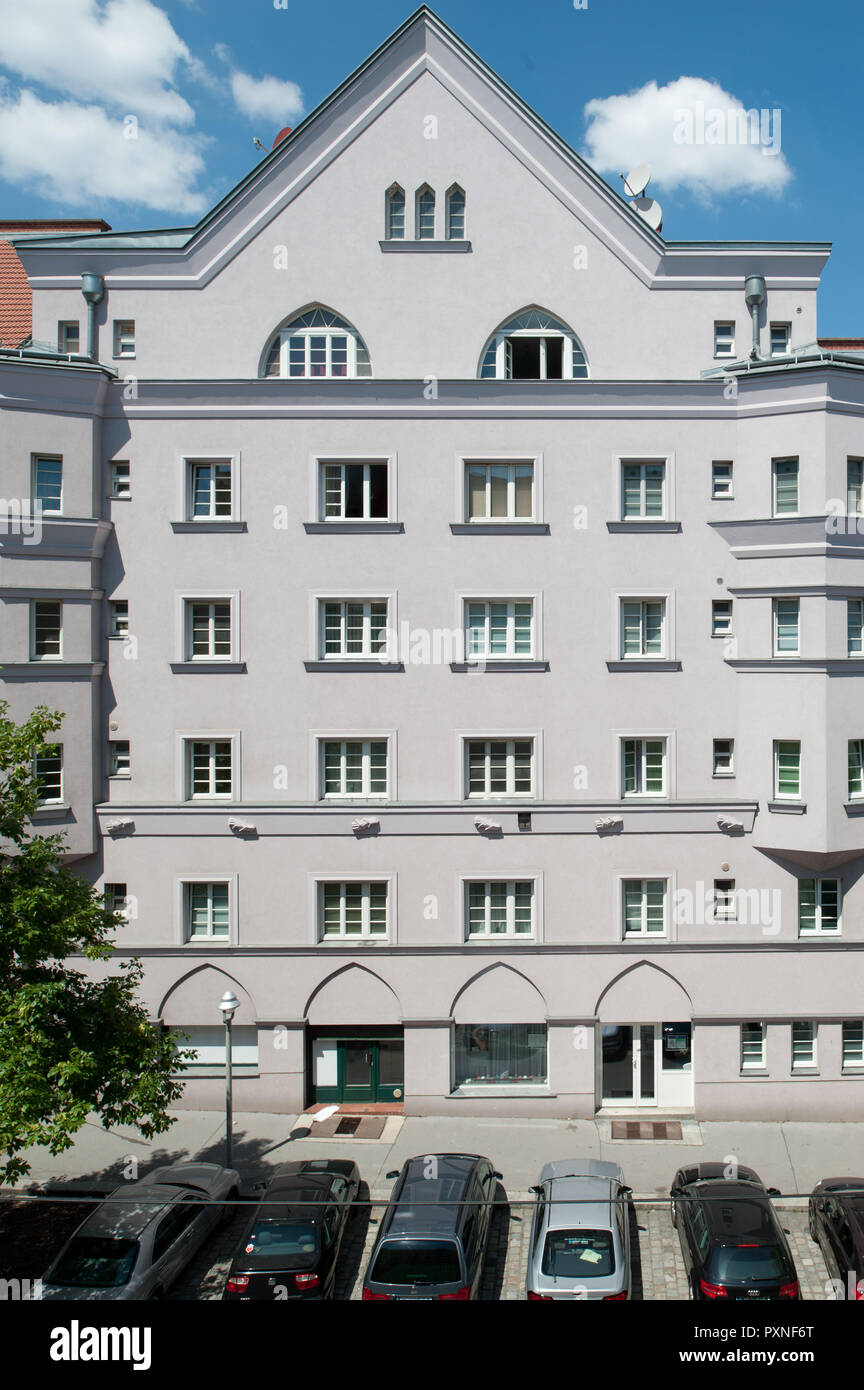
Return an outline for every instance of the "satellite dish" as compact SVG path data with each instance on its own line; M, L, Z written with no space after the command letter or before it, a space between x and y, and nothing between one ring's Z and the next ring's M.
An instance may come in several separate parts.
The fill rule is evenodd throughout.
M651 176L651 166L647 164L640 164L631 170L624 178L626 196L636 198L643 194Z
M639 214L652 229L658 232L662 229L662 207L657 201L649 197L637 197L630 203L630 207Z

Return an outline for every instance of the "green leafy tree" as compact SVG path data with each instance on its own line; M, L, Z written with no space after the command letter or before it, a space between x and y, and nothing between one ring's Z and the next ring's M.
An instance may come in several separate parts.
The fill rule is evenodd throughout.
M8 719L8 704L0 700L0 1181L12 1185L31 1170L20 1152L30 1146L45 1146L55 1155L67 1150L89 1114L97 1113L105 1128L134 1123L146 1138L166 1131L174 1121L167 1109L183 1092L175 1037L151 1023L138 995L143 967L137 959L121 963L118 974L99 969L93 977L71 967L68 958L77 953L92 961L107 961L113 953L113 935L124 919L107 909L95 887L71 873L64 863L64 835L33 833L31 818L38 805L39 788L34 769L34 754L47 751L63 716L40 705L21 726Z

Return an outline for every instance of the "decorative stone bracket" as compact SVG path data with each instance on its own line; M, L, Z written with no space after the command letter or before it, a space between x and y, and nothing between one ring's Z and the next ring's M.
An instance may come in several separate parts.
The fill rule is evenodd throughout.
M595 819L594 823L595 829L599 834L610 833L620 831L623 827L623 818L619 816L607 816Z
M502 824L498 822L493 821L480 817L474 819L474 824L479 833L483 834L496 835L501 834L503 830Z
M356 834L372 834L380 831L380 820L376 818L364 817L360 817L353 820L351 824L352 831Z
M250 838L257 835L257 827L253 822L232 818L228 822L228 826L232 833L240 837Z
M135 827L134 819L129 818L120 818L107 821L105 825L106 832L113 837L134 833Z
M745 828L743 822L733 819L722 814L717 814L716 821L718 826L722 832L730 834L742 834Z

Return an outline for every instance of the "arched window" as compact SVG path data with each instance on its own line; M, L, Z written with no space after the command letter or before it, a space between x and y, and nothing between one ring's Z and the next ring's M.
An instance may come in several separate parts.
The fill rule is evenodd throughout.
M465 240L465 194L462 188L454 184L448 191L446 197L446 235L448 240Z
M537 308L530 308L502 324L490 338L481 360L480 377L504 379L583 379L588 377L588 367L583 349L571 329L544 310Z
M361 337L349 323L326 308L316 306L293 318L274 335L266 354L263 375L267 377L368 377L372 374L368 351Z
M427 185L423 185L416 193L416 240L433 240L435 236L435 192Z
M390 240L405 239L405 191L397 184L393 184L386 194L386 239Z

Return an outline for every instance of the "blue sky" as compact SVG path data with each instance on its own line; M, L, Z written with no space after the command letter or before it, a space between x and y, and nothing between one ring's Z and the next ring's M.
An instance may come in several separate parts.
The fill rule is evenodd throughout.
M693 0L576 0L538 0L532 7L506 0L438 0L435 11L559 133L620 189L617 171L647 159L656 171L649 189L664 205L664 235L671 239L831 240L835 247L823 280L820 333L864 337L864 274L858 252L864 203L864 173L860 173L861 69L864 10L859 0L725 0L721 6L696 5ZM0 0L0 218L103 215L115 228L190 225L261 158L251 141L257 134L269 149L278 128L298 123L417 8L410 0L304 2L298 0L18 0ZM712 112L740 107L767 112L759 139L775 153L710 135ZM709 139L698 140L700 106ZM668 128L674 114L678 132L670 142ZM679 113L692 113L689 132Z

